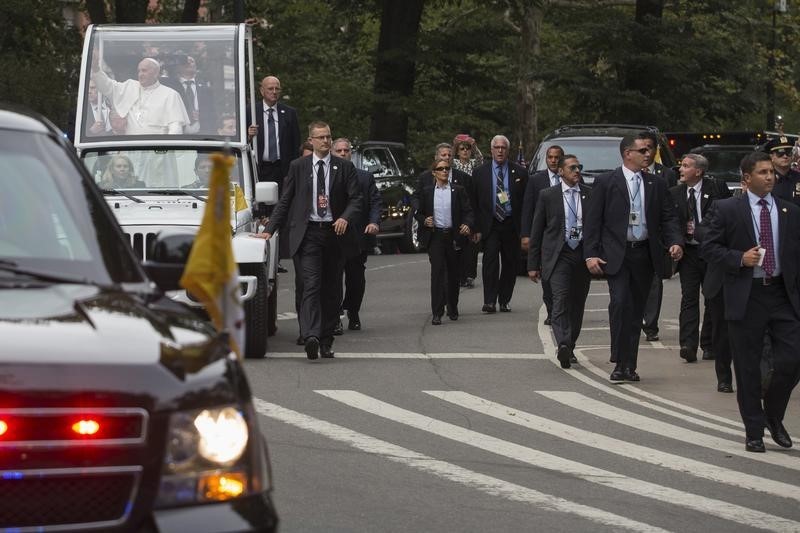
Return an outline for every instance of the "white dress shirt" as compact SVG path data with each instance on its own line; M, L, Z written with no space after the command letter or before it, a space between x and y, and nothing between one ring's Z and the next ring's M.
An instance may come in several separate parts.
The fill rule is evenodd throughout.
M768 203L766 207L769 211L772 231L773 250L775 262L775 267L772 276L777 276L781 274L779 254L779 223L778 208L774 198L769 192L763 199ZM747 194L751 212L751 218L753 223L757 245L761 247L760 236L760 219L762 207L758 203L761 198L754 194L748 190ZM765 271L760 267L755 265L753 273L753 278L761 278L765 277Z
M280 159L280 140L279 117L279 111L276 104L270 107L266 102L263 102L264 110L264 144L263 161L269 161L269 142L268 138L269 128L268 130L269 109L273 110L272 116L273 115L275 131L277 153L275 156L276 161Z
M634 184L633 180L634 176L638 174L639 178L639 195L641 199L641 213L639 213L642 231L640 240L644 240L648 239L648 234L645 213L646 212L645 185L641 172L635 172L622 165L622 171L625 178L628 190L631 209L632 212L634 193ZM627 241L637 241L632 232L633 226L629 224L627 234Z
M433 217L434 227L444 229L451 228L452 224L452 210L451 206L452 198L451 187L449 183L441 186L437 183L434 187L433 212Z
M579 185L575 185L574 187L569 187L565 182L561 181L562 198L562 202L564 210L565 232L565 239L570 241L570 234L572 228L568 227L568 223L571 211L571 207L568 201L569 195L572 193L576 208L575 214L577 221L577 225L582 228L582 205ZM581 232L579 240L582 239L582 229Z
M308 220L319 222L333 222L330 201L330 182L331 160L330 153L321 159L315 154L312 157L312 171L311 175L312 185L312 210ZM324 194L328 199L328 205L325 216L320 217L317 213L317 202L319 193L317 189L317 170L319 161L323 161L323 166L325 174L325 189Z

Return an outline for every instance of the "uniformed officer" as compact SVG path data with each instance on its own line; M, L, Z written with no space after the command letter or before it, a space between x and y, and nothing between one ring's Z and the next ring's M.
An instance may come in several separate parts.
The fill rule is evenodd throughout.
M794 203L800 206L800 172L791 168L791 164L793 144L786 136L779 136L771 139L764 147L764 151L769 154L775 171L775 183L772 194L777 197Z

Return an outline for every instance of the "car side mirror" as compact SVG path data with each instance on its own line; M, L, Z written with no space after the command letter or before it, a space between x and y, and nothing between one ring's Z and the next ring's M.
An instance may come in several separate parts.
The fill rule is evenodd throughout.
M148 254L149 259L142 264L148 275L162 291L181 290L179 281L189 257L196 234L180 230L172 230L168 229L158 233Z
M278 184L274 182L257 182L255 188L255 201L261 203L268 205L276 205L279 199L278 188Z

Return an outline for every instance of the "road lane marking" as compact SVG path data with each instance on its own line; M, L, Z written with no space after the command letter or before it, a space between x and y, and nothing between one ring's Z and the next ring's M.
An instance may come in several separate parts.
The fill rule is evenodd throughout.
M548 358L543 354L517 353L412 353L378 352L351 352L345 353L335 352L335 358L368 359L414 359L418 360L437 359L501 359L524 360L540 360ZM278 352L276 353L268 353L268 358L306 358L305 352Z
M359 450L477 490L487 494L516 502L529 504L541 509L574 515L614 529L624 529L644 533L662 533L668 531L648 524L636 521L596 508L584 505L466 469L402 447L280 406L254 397L255 408L262 415L349 445Z
M276 314L276 320L293 320L297 318L297 314L294 312L285 312L281 313Z
M783 532L790 530L800 531L800 522L795 521L719 500L667 487L574 461L487 435L401 408L392 405L355 391L345 390L315 390L316 393L377 416L429 433L543 469L574 476L579 479L671 505L675 505L752 527Z
M578 444L683 473L724 484L800 501L800 486L772 480L661 451L574 427L507 406L484 399L462 391L422 391L427 394L450 403L503 421L567 440L572 444Z
M628 383L612 386L599 382L577 370L566 370L567 374L592 387L605 393L664 414L704 427L743 438L744 434L743 430L720 425L676 411L672 409L636 398L617 390L618 387L627 387ZM542 305L539 311L538 332L544 353L553 355L545 358L560 368L560 364L555 357L556 347L549 327L545 326L541 319L547 309ZM714 415L702 413L706 418L713 418ZM607 380L607 374L597 374ZM576 350L576 356L580 355L580 350ZM685 410L690 409L686 406Z
M688 429L635 413L589 397L579 393L564 391L535 391L539 394L559 403L616 423L623 423L627 427L714 450L720 452L795 470L800 470L800 455L790 451L764 454L745 452L743 439L737 442Z

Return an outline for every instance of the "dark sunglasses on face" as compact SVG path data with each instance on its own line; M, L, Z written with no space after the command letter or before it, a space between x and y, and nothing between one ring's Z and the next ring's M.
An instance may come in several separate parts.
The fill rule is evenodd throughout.
M637 152L641 154L645 154L649 152L650 150L649 148L643 147L645 148L635 149L629 149L629 151L632 151Z
M579 172L583 170L583 165L581 164L574 164L567 167L567 169L571 171L579 171Z
M450 171L450 167L449 166L445 166L443 167L437 167L433 170L436 171Z
M787 157L791 155L791 151L786 149L779 149L781 150L777 150L773 151L774 154L779 157Z

